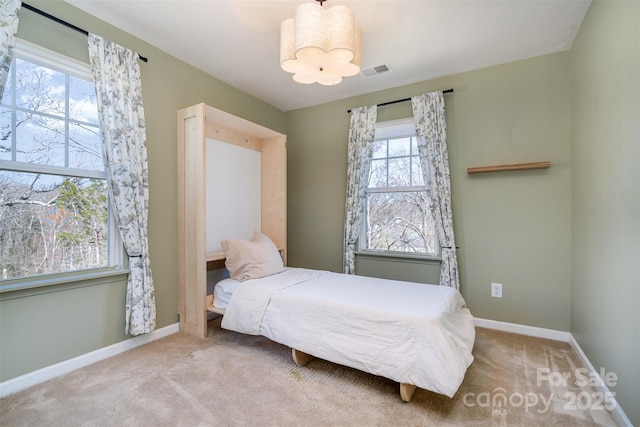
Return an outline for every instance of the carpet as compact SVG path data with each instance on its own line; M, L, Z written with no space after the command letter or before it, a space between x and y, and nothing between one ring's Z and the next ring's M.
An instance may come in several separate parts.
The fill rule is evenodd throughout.
M209 338L203 340L180 333L169 336L9 396L0 400L0 425L6 426L359 426L616 426L605 405L597 405L597 390L582 381L585 371L569 344L479 328L473 352L475 357L458 392L452 399L418 388L409 404L400 400L398 383L318 359L301 368L292 361L290 349L261 337L244 335L219 329L210 330Z

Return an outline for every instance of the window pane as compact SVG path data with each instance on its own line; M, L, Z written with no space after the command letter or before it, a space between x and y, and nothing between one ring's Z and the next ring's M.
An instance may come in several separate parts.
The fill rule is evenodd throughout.
M411 158L412 165L412 169L411 186L421 186L425 185L422 172L421 163L419 157L415 156Z
M3 93L1 95L0 93L1 99L2 104L7 104L11 103L11 96L13 84L13 78L11 72L9 72L7 76L7 78Z
M0 200L6 201L0 209L0 266L2 278L12 278L106 266L108 262L107 243L108 232L106 186L103 180L82 179L40 174L6 172L0 171Z
M387 160L373 160L371 165L369 183L369 188L387 187Z
M375 141L374 144L373 154L372 158L374 159L381 158L386 158L387 156L387 143L386 139L381 141Z
M405 157L403 158L397 158L389 159L389 168L388 187L402 187L410 185L410 157Z
M411 154L417 156L419 156L419 153L417 143L417 137L412 137L411 140Z
M367 219L368 227L366 249L374 250L430 254L437 254L435 230L428 208L425 191L418 192L405 192L371 193L367 194Z
M402 138L400 139L395 139L389 140L389 157L404 156L410 156L410 138Z
M12 142L11 129L11 110L1 107L0 108L0 159L5 160L11 160L11 146Z
M69 167L90 170L104 170L104 166L102 158L101 143L101 139L97 128L74 123L69 123Z
M48 165L65 166L64 121L35 114L26 113L18 111L16 114L17 118L16 139L16 161L29 162Z
M95 88L93 83L88 81L71 76L69 76L69 100L70 106L69 115L70 119L92 124L99 125Z
M34 111L42 112L61 117L65 115L65 100L66 96L65 83L65 74L57 71L16 58L16 102L18 107L25 108Z
M361 249L385 252L394 252L415 253L425 255L437 255L438 249L435 229L427 203L423 177L416 136L406 137L400 135L408 135L399 131L395 139L390 134L388 139L377 143L371 170L369 187L371 191L367 193L366 211L366 221L362 221L364 232L359 244Z

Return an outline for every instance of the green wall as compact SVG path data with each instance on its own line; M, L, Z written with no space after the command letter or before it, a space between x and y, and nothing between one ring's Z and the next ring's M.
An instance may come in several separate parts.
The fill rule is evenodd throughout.
M572 332L594 365L618 373L617 398L634 424L639 425L640 377L639 261L640 257L638 131L640 79L639 2L594 1L571 50L284 113L229 86L139 40L60 1L32 1L36 7L149 56L149 63L141 63L147 130L150 182L150 247L158 310L158 328L177 322L177 268L176 109L202 102L288 134L288 244L290 265L341 271L348 109L398 99L435 90L454 88L446 99L454 215L463 295L476 317L562 330ZM0 296L0 382L129 338L124 335L124 280L107 279L52 288L44 293L19 293ZM24 10L18 36L87 60L85 37ZM435 283L438 277L438 264L394 259L374 260L361 256L356 260L359 274ZM553 164L548 170L467 175L466 167L547 160ZM411 116L409 102L379 108L379 122ZM490 298L490 282L504 283L503 299Z
M99 20L84 13L63 1L29 1L34 6L62 19L130 48L149 58L149 63L140 62L147 131L150 203L149 225L151 264L156 294L158 328L177 323L177 179L176 146L177 124L176 113L178 109L202 102L281 132L285 131L285 117L283 112L236 89ZM5 381L27 373L118 342L130 338L124 334L124 297L126 284L124 280L109 279L70 286L63 285L50 288L44 293L5 293L0 296L0 381ZM86 61L88 57L85 36L23 9L17 36Z
M454 88L454 93L445 96L455 229L458 247L462 293L476 317L569 331L571 275L570 262L570 104L569 53L563 52L447 77L298 110L287 112L288 158L289 264L295 266L342 271L342 252L347 144L349 120L347 109L404 98L435 90ZM374 275L403 280L438 282L438 268L433 263L386 259L381 263L357 257L357 274ZM547 170L507 172L467 175L466 168L474 166L529 162L551 160L552 166ZM410 102L378 108L378 122L411 116ZM503 299L490 298L491 282L503 283Z
M640 425L640 319L639 311L640 293L640 3L636 1L594 1L571 50L572 80L572 213L573 281L571 305L571 323L574 336L594 366L617 374L619 382L612 390L633 425Z

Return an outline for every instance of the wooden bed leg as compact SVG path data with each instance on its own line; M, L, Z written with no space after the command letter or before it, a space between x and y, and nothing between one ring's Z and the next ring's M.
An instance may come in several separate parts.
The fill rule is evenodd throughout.
M309 362L314 359L314 356L305 353L292 348L292 357L294 361L294 362L300 366L304 366Z
M400 393L401 399L405 402L409 402L411 399L416 389L416 386L414 385L404 383L400 383Z

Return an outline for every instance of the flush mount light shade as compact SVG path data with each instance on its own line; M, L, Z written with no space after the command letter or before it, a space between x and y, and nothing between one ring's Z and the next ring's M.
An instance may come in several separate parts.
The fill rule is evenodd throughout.
M334 85L342 82L342 77L352 76L360 72L360 29L356 27L353 12L345 6L336 6L326 9L315 3L304 3L297 7L294 19L288 19L282 22L281 29L280 63L283 70L294 74L293 79L297 82L305 84L318 83L325 85Z

